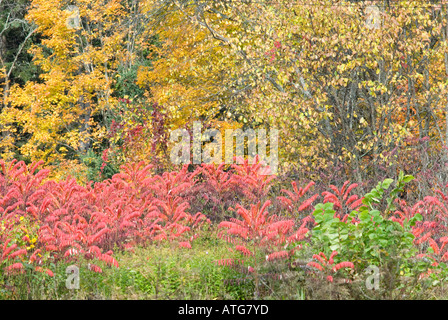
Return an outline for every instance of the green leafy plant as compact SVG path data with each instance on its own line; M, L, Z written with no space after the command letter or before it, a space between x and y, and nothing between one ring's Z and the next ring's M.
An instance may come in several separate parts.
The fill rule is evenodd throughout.
M413 259L419 250L413 245L414 236L411 231L411 227L418 221L422 221L422 216L418 213L404 220L402 225L398 222L391 220L388 214L395 208L394 203L405 184L414 178L400 173L394 188L389 193L387 198L383 199L394 180L386 179L364 196L363 205L357 210L352 211L345 222L336 217L333 203L317 204L313 213L316 224L312 232L314 244L321 247L323 252L330 253L336 250L345 260L354 262L358 271L362 272L370 265L377 266L383 276L381 292L382 297L393 298L397 288L401 293L407 288L416 287L419 276L427 267L427 262Z

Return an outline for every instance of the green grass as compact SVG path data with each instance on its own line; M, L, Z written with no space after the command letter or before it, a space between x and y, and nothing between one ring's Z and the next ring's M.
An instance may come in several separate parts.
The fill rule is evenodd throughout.
M218 239L206 238L194 241L192 249L179 248L174 244L167 243L150 245L144 248L135 248L133 252L119 252L114 255L119 263L120 268L109 267L103 264L97 263L103 269L103 273L96 273L87 269L87 261L80 261L75 265L80 266L80 288L70 290L66 288L66 280L68 275L64 272L71 263L59 263L53 267L54 277L50 277L44 274L32 271L24 275L10 275L0 274L0 299L208 299L251 299L253 294L253 283L250 277L245 281L231 283L230 279L240 279L247 276L230 267L217 265L215 261L225 258L242 258L240 254L230 252L226 243Z
M252 274L247 272L248 265L253 265L253 261L236 251L228 250L233 246L216 237L212 230L204 231L192 244L192 249L179 248L176 243L155 243L142 247L136 247L133 252L129 251L123 252L116 250L114 256L119 263L119 268L111 267L101 262L97 263L102 269L103 273L95 273L87 268L88 261L79 261L75 264L80 267L80 289L66 289L66 268L75 262L62 262L46 266L54 272L54 277L34 271L33 267L25 264L29 269L24 275L6 275L0 270L0 299L40 299L57 300L62 299L125 300L130 299L181 300L185 299L200 300L249 300L254 298L255 287ZM331 285L324 279L313 278L298 267L293 268L284 260L276 262L265 262L260 270L261 278L260 299L300 299L354 299L347 285L341 286ZM426 299L445 299L448 295L444 285L427 291ZM302 261L308 261L316 248L306 246L294 257ZM220 266L215 262L221 259L241 259L245 261L243 266ZM282 274L281 280L268 276ZM259 256L260 261L264 261L263 256Z

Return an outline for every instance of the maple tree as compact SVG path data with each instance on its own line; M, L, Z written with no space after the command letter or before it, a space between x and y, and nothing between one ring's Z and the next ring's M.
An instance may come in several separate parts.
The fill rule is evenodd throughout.
M9 88L6 102L7 106L2 109L1 121L3 126L10 129L10 139L2 141L3 147L11 152L2 155L11 160L11 155L19 154L31 161L43 159L50 164L58 164L66 160L79 160L90 149L99 150L105 142L110 117L119 111L118 96L114 91L130 93L130 89L124 89L120 78L128 75L136 63L141 63L136 35L130 26L136 28L145 20L138 13L138 5L121 1L77 1L75 7L62 0L48 1L31 1L25 17L26 21L37 28L32 31L39 34L41 41L32 44L28 51L33 55L33 64L42 70L38 80L31 80L22 85L16 83Z
M440 143L445 144L445 109L446 89L443 83L445 76L445 6L432 3L393 1L388 4L342 1L332 3L316 0L306 5L301 2L277 1L273 2L175 1L77 1L76 10L62 1L33 0L26 16L27 21L36 26L41 41L32 45L33 63L42 70L40 80L12 86L4 97L10 106L3 108L0 120L9 133L3 141L4 157L20 154L33 161L43 159L52 164L80 158L90 148L100 153L108 147L118 164L140 160L153 150L148 144L153 132L162 128L173 129L190 125L193 120L202 120L221 129L264 126L282 128L280 153L283 158L282 169L289 170L298 164L311 169L317 162L323 171L342 164L347 177L359 183L372 176L395 174L397 160L403 170L409 157L406 152L414 147L410 138L427 139L428 147L419 156L417 167L422 168L440 149ZM154 124L146 106L156 103L161 106L165 123ZM117 151L131 135L136 136L125 151ZM124 111L119 99L134 107ZM373 13L379 20L373 26L369 23ZM158 151L166 159L167 145ZM73 26L67 23L69 17L76 22Z
M388 6L378 2L377 9L381 20L379 26L372 29L367 22L371 9L368 4L343 1L332 4L325 1L313 1L309 3L282 1L268 2L193 2L185 0L150 4L146 9L162 19L160 37L163 44L154 67L140 69L139 81L152 83L151 93L171 110L175 126L180 126L190 117L244 122L251 126L268 125L282 128L283 141L281 151L291 165L313 166L317 162L323 168L343 163L358 182L375 173L372 168L389 166L393 150L405 151L410 147L405 138L412 137L429 137L437 151L436 143L445 140L443 131L445 115L443 105L446 98L446 89L444 85L444 51L443 7L428 3L395 1Z

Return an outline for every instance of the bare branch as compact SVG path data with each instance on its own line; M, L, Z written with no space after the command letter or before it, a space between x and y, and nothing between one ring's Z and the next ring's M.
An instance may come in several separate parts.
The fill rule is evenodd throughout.
M21 44L17 52L11 65L7 74L8 79L9 78L14 68L19 56L21 53L27 41L34 33L38 28L37 26L30 31L24 40Z

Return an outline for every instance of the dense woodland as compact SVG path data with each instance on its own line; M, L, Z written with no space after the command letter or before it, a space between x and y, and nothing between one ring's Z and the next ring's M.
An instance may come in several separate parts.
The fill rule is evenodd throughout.
M448 3L444 0L364 0L0 0L0 293L1 299L253 299L446 299L448 223ZM178 128L192 132L195 120L204 129L236 129L278 129L278 172L273 176L260 158L237 158L235 163L176 164L169 160L173 145L169 134ZM67 266L79 266L82 286L75 290L66 288ZM366 269L378 273L376 290L366 283ZM202 148L213 142L202 138Z

